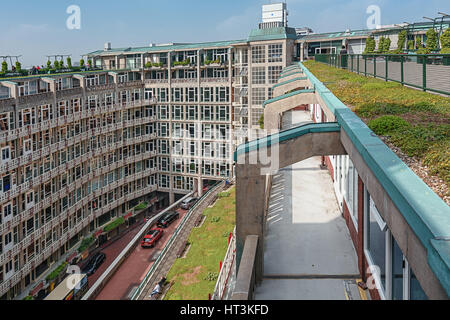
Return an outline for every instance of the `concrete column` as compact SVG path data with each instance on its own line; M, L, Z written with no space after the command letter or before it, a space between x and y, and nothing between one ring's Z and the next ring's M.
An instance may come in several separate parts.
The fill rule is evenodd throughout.
M197 189L198 197L201 197L203 194L203 180L201 178L197 178Z
M304 60L304 42L301 42L300 45L300 61L303 62Z
M170 192L169 195L169 205L172 205L175 201L175 194L174 192Z
M242 255L246 237L250 235L257 235L259 238L258 247L255 261L255 274L257 283L261 281L263 276L264 246L264 204L266 176L261 174L261 168L257 165L250 165L248 159L248 155L246 155L246 161L242 164L236 164L236 253L237 269L238 271Z

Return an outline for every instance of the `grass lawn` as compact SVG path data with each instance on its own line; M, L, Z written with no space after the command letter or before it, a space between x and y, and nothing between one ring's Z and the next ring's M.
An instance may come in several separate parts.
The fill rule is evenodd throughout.
M378 135L388 137L389 141L410 157L415 157L429 168L431 174L438 176L449 188L450 184L450 98L436 95L405 87L400 84L363 76L344 70L313 61L308 61L303 64L343 102L348 106Z
M219 263L224 259L228 246L228 237L230 232L233 232L235 225L235 188L233 187L227 196L225 192L218 199L213 207L205 209L203 213L206 217L206 219L200 228L194 228L188 239L191 246L186 257L177 259L168 274L167 281L173 282L172 286L166 295L165 300L208 300L208 293L213 293L219 271Z

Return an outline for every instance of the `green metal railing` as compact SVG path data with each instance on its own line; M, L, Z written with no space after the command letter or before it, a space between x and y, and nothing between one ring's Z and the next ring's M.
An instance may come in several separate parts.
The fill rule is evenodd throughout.
M199 198L197 202L192 206L188 212L184 217L161 252L158 256L156 260L153 264L141 283L131 297L131 300L135 300L139 299L143 291L149 282L150 278L158 267L161 262L176 239L178 235L188 220L196 209L202 202L206 197L217 190L221 186L225 185L225 181L223 181L215 184L215 185Z
M320 54L315 56L315 60L335 67L345 69L366 76L370 76L388 81L392 81L416 88L426 91L434 92L446 95L450 95L450 54L429 54L425 55L407 54L346 54L342 55L334 54Z

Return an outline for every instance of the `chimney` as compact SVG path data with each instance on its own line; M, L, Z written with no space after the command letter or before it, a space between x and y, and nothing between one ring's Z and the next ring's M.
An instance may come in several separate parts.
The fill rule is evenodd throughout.
M111 42L107 42L106 44L105 42L104 49L106 51L112 50L111 49Z

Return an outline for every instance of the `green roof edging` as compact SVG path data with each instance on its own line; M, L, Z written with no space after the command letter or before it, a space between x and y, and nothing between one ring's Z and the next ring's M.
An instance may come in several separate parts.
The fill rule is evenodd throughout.
M297 66L290 66L285 68L281 71L280 75L282 75L288 72L295 70L300 70L301 72L301 68Z
M278 87L286 84L291 83L295 81L307 80L309 78L305 77L298 77L293 79L277 84L275 84L272 88L274 89Z
M267 104L268 104L279 101L280 100L285 99L298 94L305 93L314 93L314 90L312 89L301 89L303 90L299 90L289 93L273 98L265 101L262 106L264 109Z
M450 207L437 195L404 163L396 156L394 152L383 143L366 125L313 75L303 64L299 63L303 71L314 85L316 90L321 96L329 108L335 115L338 122L346 133L378 180L426 249L428 254L428 262L431 268L443 286L448 296L450 296ZM444 243L435 241L438 239L447 239Z
M329 123L311 123L292 128L278 133L255 140L246 143L239 146L236 150L234 154L234 161L236 162L239 155L255 150L266 148L272 145L297 138L306 134L313 133L336 132L340 132L340 125L337 123L327 122Z
M299 70L292 71L287 73L283 75L280 75L279 79L280 79L293 75L301 73L303 73L302 70L298 69Z

